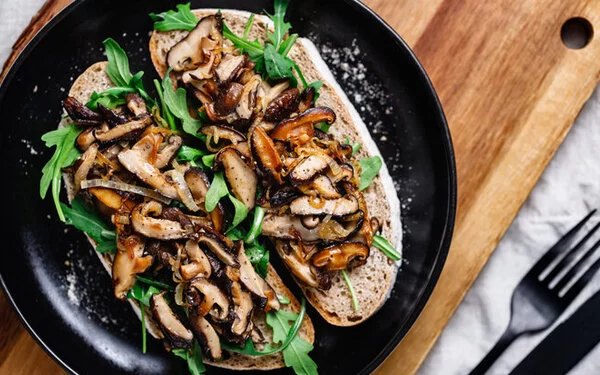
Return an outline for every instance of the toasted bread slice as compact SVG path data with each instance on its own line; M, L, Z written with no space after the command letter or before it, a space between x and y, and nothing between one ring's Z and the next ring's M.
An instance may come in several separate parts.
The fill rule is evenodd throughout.
M358 312L354 311L351 296L345 283L340 275L334 277L332 288L326 292L299 283L309 301L329 323L340 326L352 326L364 321L376 312L383 304L391 292L400 263L391 260L374 246L365 265L356 268L348 273L357 295L360 308ZM357 155L362 158L381 154L363 121L335 79L313 43L305 38L299 38L288 56L299 65L308 82L319 80L323 82L317 106L327 106L335 111L338 119L328 132L338 139L349 137L352 142L360 142L363 146ZM379 219L382 225L382 233L400 253L402 246L402 230L400 220L400 204L388 169L384 163L379 174L364 193L370 215ZM154 31L149 44L152 60L158 73L164 75L167 70L166 57L171 47L187 35L185 31L158 32ZM242 35L247 21L251 13L237 10L221 10L225 23L236 35ZM265 29L273 26L268 16L256 15L248 40L264 40ZM218 11L214 9L202 9L193 11L198 19Z
M68 95L83 103L88 102L93 92L101 92L114 85L105 72L107 61L94 63L76 79ZM237 370L269 370L285 367L282 352L262 357L252 357L232 352L226 359L218 361L210 361L205 358L204 362L213 366ZM280 306L283 310L298 313L300 309L300 303L285 285L273 267L269 265L267 281L279 296L286 297L290 300L289 304ZM315 337L314 327L310 318L306 314L298 335L311 344L313 344ZM145 321L148 332L157 339L162 339L163 335L153 318L150 310L145 308ZM253 319L254 324L260 328L268 342L272 342L272 330L266 323L265 316L262 312L255 315ZM113 254L102 254L97 252L98 257L108 273L112 275L112 266L114 258ZM73 177L71 173L64 173L63 178L67 191L69 202L74 198ZM128 300L137 316L141 319L140 305L136 301ZM59 127L69 125L69 119L61 121ZM88 235L88 239L95 248L96 244Z

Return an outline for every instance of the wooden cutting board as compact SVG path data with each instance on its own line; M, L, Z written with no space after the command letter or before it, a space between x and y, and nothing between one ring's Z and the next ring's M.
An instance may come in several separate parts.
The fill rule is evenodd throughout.
M407 336L376 373L381 374L411 374L415 373L525 200L598 82L600 73L600 2L596 0L426 0L363 0L366 4L383 17L411 46L429 74L440 97L451 129L457 160L459 189L457 222L453 243L442 275L425 309ZM42 351L24 329L8 306L5 297L0 294L0 373L54 374L63 372ZM568 49L561 40L561 27L571 17L584 17L596 32L586 47L578 50ZM17 42L11 61L32 36L54 15L67 4L70 0L49 0Z

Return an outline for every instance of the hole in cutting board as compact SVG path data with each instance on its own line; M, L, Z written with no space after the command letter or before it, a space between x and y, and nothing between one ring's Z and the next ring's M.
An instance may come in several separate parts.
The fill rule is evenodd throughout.
M566 46L571 49L582 49L590 42L593 36L593 28L589 21L584 18L579 17L575 17L566 21L563 25L561 31L561 39Z

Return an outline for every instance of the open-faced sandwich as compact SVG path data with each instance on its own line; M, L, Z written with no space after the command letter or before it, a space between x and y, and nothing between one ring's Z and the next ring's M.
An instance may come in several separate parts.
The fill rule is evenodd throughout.
M160 79L155 79L156 96L143 87L142 72L131 74L126 53L112 38L105 41L107 61L94 64L78 77L63 104L67 114L58 127L41 138L57 151L42 171L41 198L51 189L60 220L85 232L113 280L115 298L129 301L141 320L146 350L146 332L163 341L167 350L187 361L190 373L204 372L203 363L238 370L292 367L297 374L317 374L317 366L308 355L316 338L312 322L305 312L305 300L297 301L268 260L278 255L285 267L278 272L290 272L306 297L328 323L347 327L366 320L382 306L391 290L400 261L401 234L399 204L389 174L365 126L309 40L288 33L291 27L284 19L288 1L276 0L273 15L258 15L235 10L206 9L191 11L189 4L152 16L156 25L150 41L150 55ZM63 179L70 205L59 202Z

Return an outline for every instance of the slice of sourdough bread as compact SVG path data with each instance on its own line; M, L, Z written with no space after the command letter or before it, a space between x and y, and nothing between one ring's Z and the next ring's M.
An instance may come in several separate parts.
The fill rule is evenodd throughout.
M333 287L326 292L299 283L309 301L329 323L341 326L355 325L367 319L381 307L391 292L400 263L391 260L374 246L366 264L347 273L356 292L360 309L354 312L351 296L347 286L339 273L333 279ZM343 139L347 136L353 142L360 142L363 146L357 154L358 158L381 155L366 126L323 60L314 44L306 38L299 38L288 56L299 65L308 82L319 80L325 83L319 92L320 96L316 105L331 107L335 112L338 118L328 132L338 139ZM372 217L377 217L382 225L382 233L400 253L402 246L402 229L400 219L400 203L391 177L385 163L379 174L363 193L367 202L369 213ZM176 31L162 32L154 31L149 44L152 60L157 71L162 76L167 70L166 57L171 47L187 35L187 31ZM221 10L225 23L236 35L242 35L248 19L252 13L236 10ZM265 29L273 26L268 16L256 15L248 39L264 40ZM193 11L198 19L216 13L218 9L202 9Z
M83 103L88 103L93 92L101 92L114 85L105 72L106 67L108 63L104 61L93 64L77 78L68 94ZM219 367L236 370L267 370L285 367L282 352L260 357L252 357L232 352L226 359L218 361L211 361L205 358L205 363ZM285 285L273 267L269 265L268 274L266 280L274 289L278 295L289 299L290 303L281 307L283 310L298 313L300 309L300 303ZM303 339L312 344L315 337L314 327L310 318L306 314L299 333ZM157 339L162 339L163 335L158 326L153 320L150 308L144 307L145 311L145 321L148 332ZM254 316L253 323L260 328L268 342L272 342L273 335L271 329L266 323L265 314L261 312ZM112 276L113 255L96 252L105 269ZM64 173L63 178L70 202L74 199L73 177L71 173ZM136 301L128 300L137 316L141 319L141 313L140 306ZM71 123L69 119L64 119L58 127L66 126ZM96 248L96 243L88 236L90 243Z

